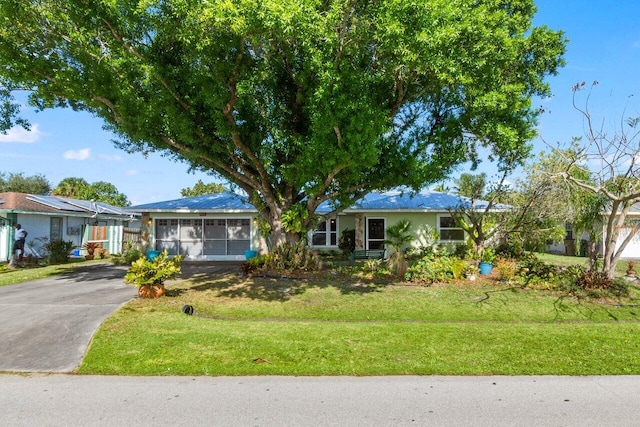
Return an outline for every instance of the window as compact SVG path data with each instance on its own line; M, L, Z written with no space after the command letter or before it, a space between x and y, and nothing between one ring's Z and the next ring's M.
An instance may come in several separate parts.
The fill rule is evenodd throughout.
M572 224L567 222L566 224L565 222L565 232L566 230L565 240L572 240L574 239L573 230Z
M456 225L455 220L450 216L443 216L438 216L438 230L440 237L440 241L464 241L465 239L464 231Z
M328 220L320 222L317 226L315 230L311 233L310 240L312 246L337 246L338 242L337 229L338 231L337 218L332 218Z

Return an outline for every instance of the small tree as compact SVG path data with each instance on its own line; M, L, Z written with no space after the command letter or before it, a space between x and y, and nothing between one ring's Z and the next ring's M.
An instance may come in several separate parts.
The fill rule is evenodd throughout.
M591 222L595 222L594 208L604 205L604 209L600 212L604 224L603 243L604 249L602 271L610 278L615 277L615 266L624 250L640 230L640 222L628 220L628 215L632 209L640 200L640 117L633 117L622 120L610 131L605 130L603 125L597 126L589 108L589 100L592 88L599 83L594 82L589 91L584 107L577 107L577 94L586 88L584 82L573 87L573 105L583 118L585 131L584 146L579 146L576 139L569 149L560 152L564 157L564 169L556 175L575 187L596 196L590 209L585 209L585 219L591 218ZM589 165L598 164L600 169L594 171L590 170ZM623 235L623 229L627 234Z
M506 216L494 214L499 210L503 210L509 207L499 205L499 199L506 189L505 182L510 169L505 169L499 182L492 189L487 189L486 173L476 175L468 174L462 174L456 182L456 186L459 195L463 197L457 206L452 207L449 211L456 224L465 231L474 244L477 256L481 256L483 251L498 234L502 227L506 222Z

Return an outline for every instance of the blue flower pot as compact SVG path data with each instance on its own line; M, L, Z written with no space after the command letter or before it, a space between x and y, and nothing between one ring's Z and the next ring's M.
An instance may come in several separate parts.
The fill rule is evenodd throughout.
M481 262L479 265L480 275L488 275L491 273L493 266L492 264L484 262Z
M245 250L245 256L247 260L253 258L257 256L257 251L255 250Z
M154 250L150 250L146 253L148 261L153 261L156 257L160 255L161 251Z

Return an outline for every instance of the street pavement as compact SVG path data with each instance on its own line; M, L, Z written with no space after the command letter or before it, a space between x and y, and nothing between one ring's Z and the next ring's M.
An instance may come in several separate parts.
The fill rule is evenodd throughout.
M441 377L435 376L351 377L128 377L27 374L20 375L0 374L0 425L5 426L337 426L563 426L571 427L634 426L640 425L640 377L618 376L610 377L495 377Z
M73 375L99 325L113 312L136 295L136 289L123 283L125 268L102 264L95 264L68 274L21 284L0 287L0 373L0 426L210 426L514 426L640 426L640 376L622 376L557 377L553 376L509 377L497 376L473 377L407 376L377 377L130 377ZM185 264L183 277L234 271L238 265Z

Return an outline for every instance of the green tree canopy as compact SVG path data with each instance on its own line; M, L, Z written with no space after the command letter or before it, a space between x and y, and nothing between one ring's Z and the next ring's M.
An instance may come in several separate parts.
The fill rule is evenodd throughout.
M405 185L417 189L445 178L454 167L469 160L477 164L481 146L499 163L527 157L537 114L531 106L531 97L550 93L544 78L561 66L566 41L562 33L531 25L535 10L534 0L434 0L412 1L384 0L248 0L243 2L182 0L38 1L0 0L0 82L5 88L30 90L30 102L39 108L66 107L88 111L101 118L119 136L118 146L129 151L157 151L190 164L193 169L213 172L244 190L270 226L275 244L286 240L281 218L288 213L301 213L301 223L308 226L318 205L329 200L340 210L370 191ZM3 118L16 116L5 110Z
M217 183L209 183L205 184L202 180L198 180L198 181L193 187L189 188L185 188L180 191L182 197L193 197L203 195L216 193L220 193L225 191L225 187L221 184Z
M7 174L0 172L0 192L17 192L40 195L48 194L51 190L51 185L47 179L42 175L38 174L31 176L26 176L22 173L9 173Z
M103 181L98 181L90 184L84 178L70 177L62 180L51 194L83 200L92 200L109 204L115 206L129 206L130 203L126 195L120 193L114 185Z

